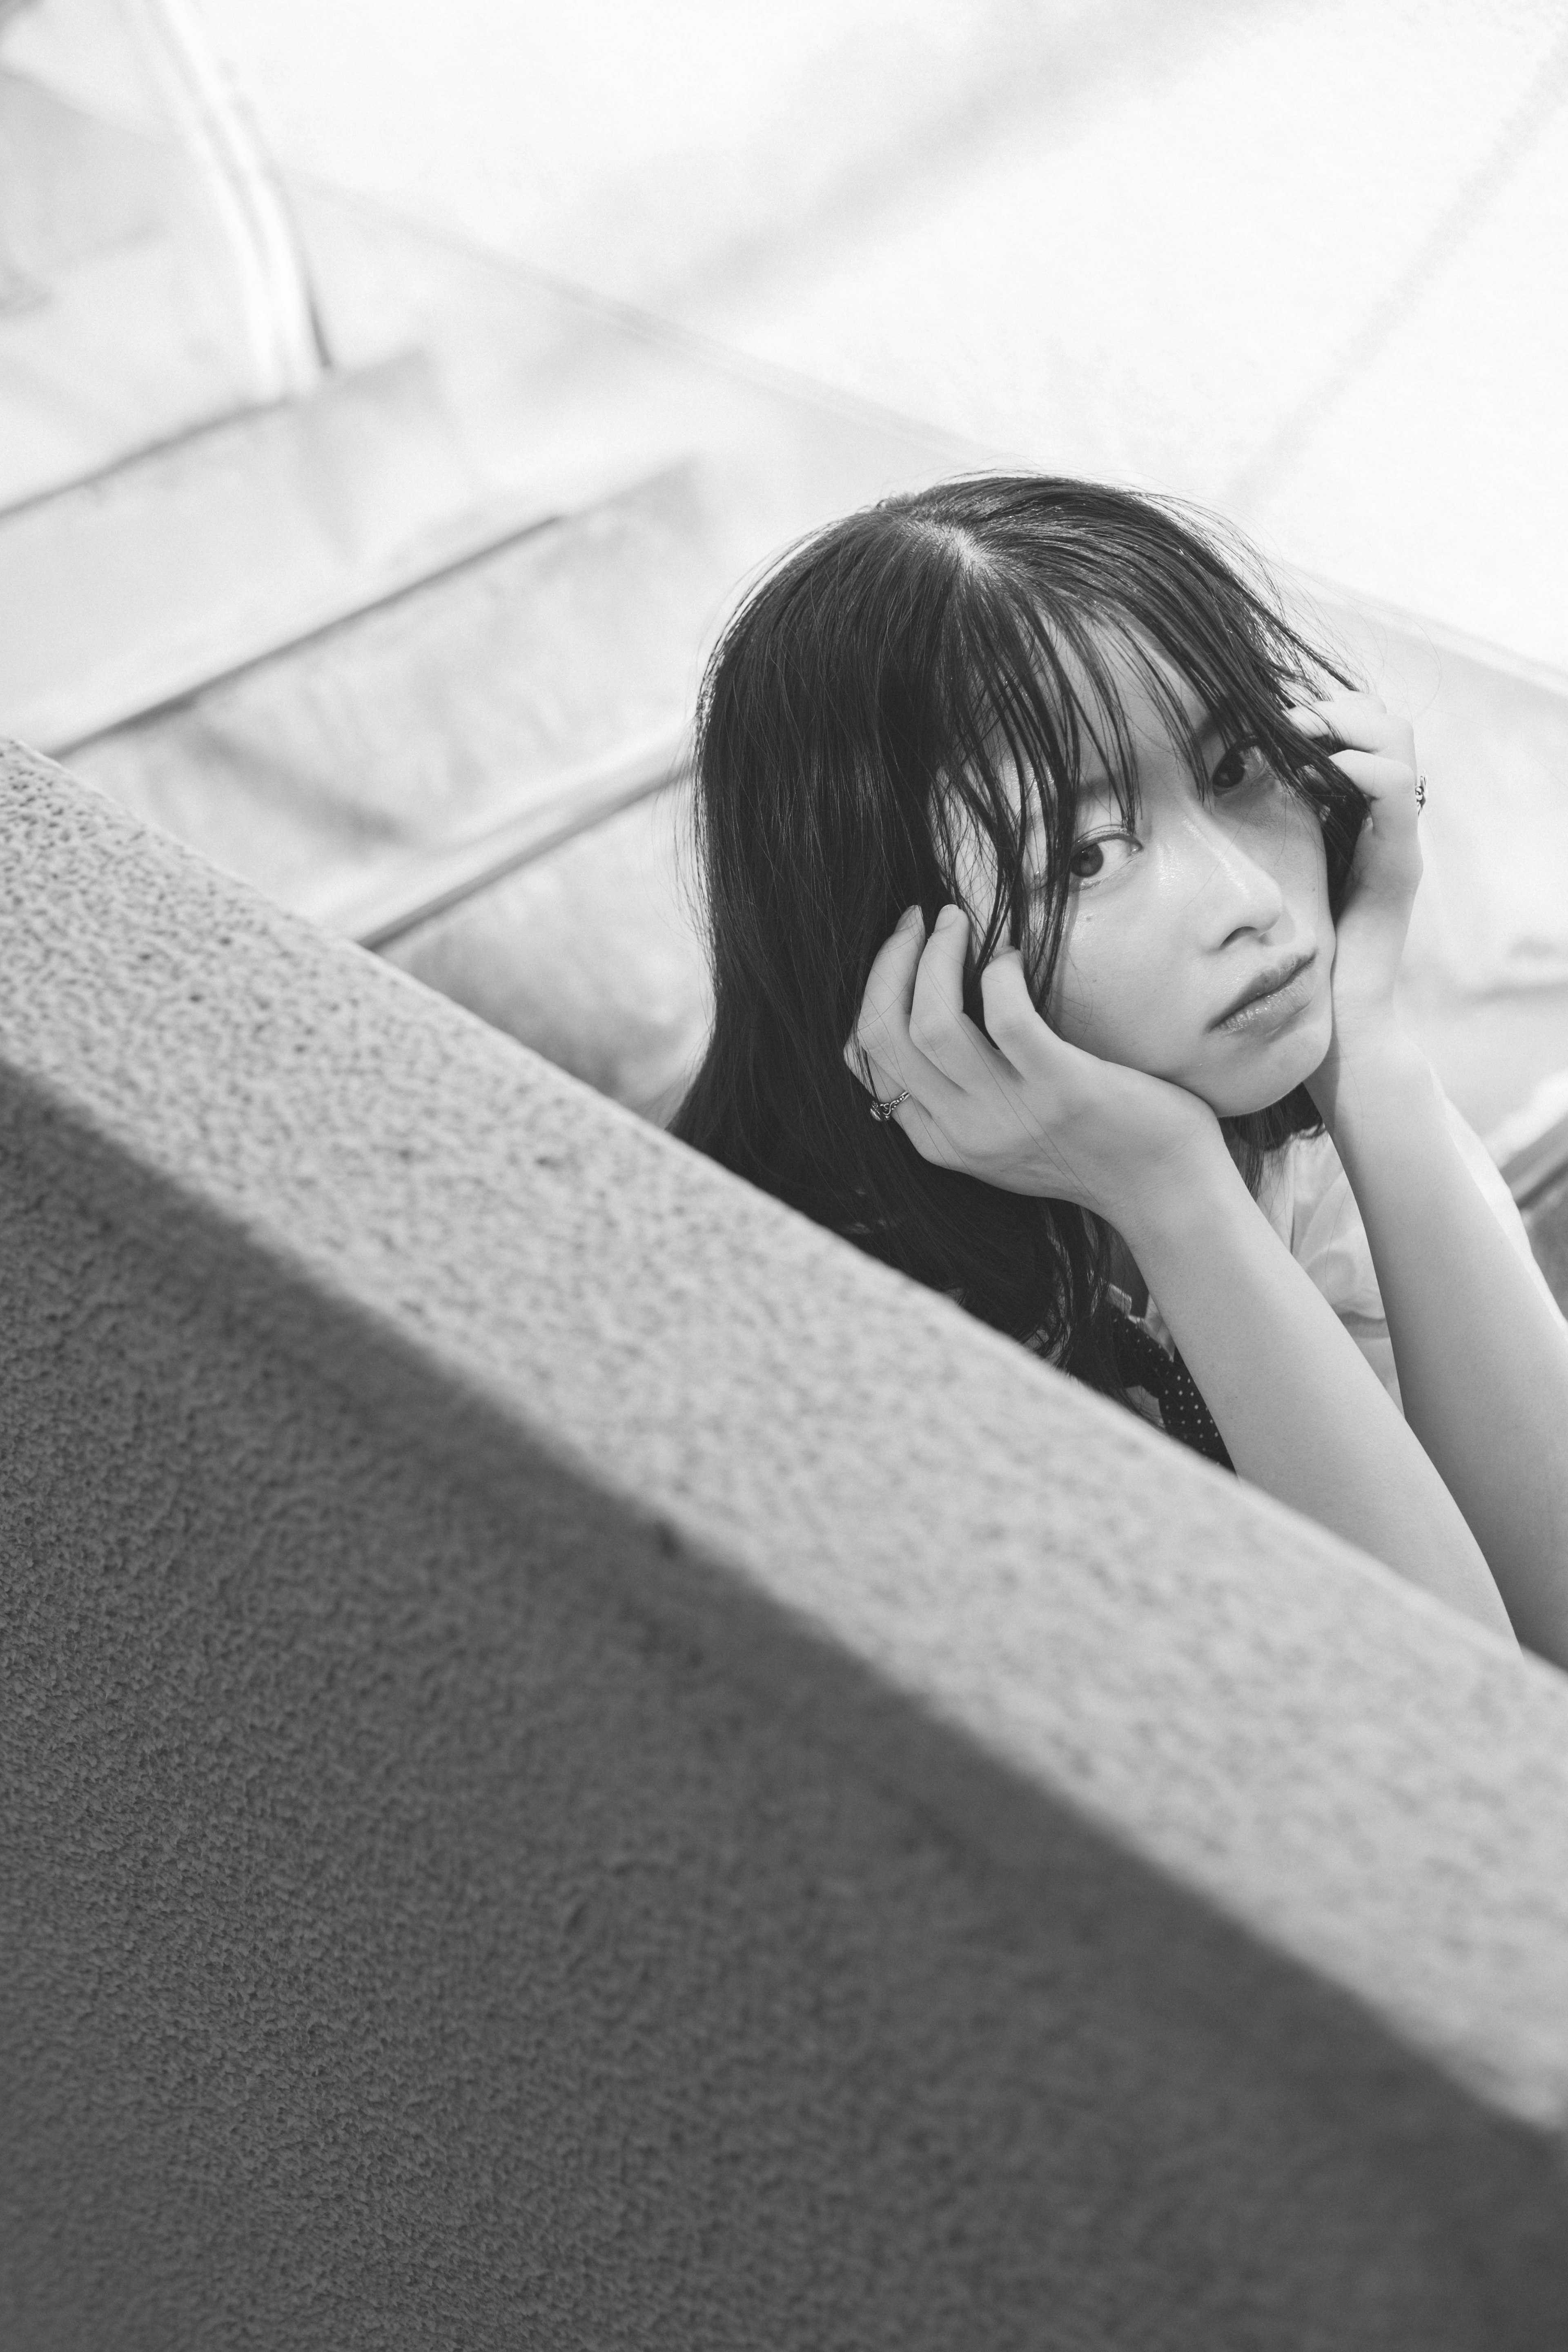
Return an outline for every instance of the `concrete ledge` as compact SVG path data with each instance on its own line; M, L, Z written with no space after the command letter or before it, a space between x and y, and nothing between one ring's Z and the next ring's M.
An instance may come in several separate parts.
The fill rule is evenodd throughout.
M371 958L289 919L27 753L0 763L0 1179L6 1693L0 2333L26 2345L1037 2346L1539 2347L1568 2330L1568 1685L557 1073Z

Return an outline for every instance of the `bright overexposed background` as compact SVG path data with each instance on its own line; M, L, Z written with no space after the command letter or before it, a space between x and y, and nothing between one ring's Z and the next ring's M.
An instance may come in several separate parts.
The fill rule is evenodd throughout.
M1546 0L579 0L568 10L473 0L0 0L0 483L17 610L0 665L0 725L61 751L140 814L320 920L393 888L423 906L432 860L522 824L596 760L662 781L688 724L703 653L745 579L814 521L935 473L1004 459L1179 494L1240 522L1348 640L1347 657L1414 719L1431 780L1424 883L1403 971L1409 1014L1477 1128L1489 1131L1568 1061L1568 16ZM406 968L642 1108L669 1097L704 1020L706 972L648 813L615 817L595 800L575 839L408 931ZM585 943L612 930L612 994Z
M1236 514L1278 555L1527 655L1568 667L1568 38L1561 0L576 0L570 10L481 0L200 0L284 164L744 353L1051 467L1173 489Z

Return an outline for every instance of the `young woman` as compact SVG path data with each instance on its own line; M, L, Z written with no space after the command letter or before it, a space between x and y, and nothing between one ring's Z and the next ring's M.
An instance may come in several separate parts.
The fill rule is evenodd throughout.
M1412 730L1294 627L1247 551L1161 501L1085 483L1027 476L958 480L847 518L795 551L749 596L715 652L701 696L695 816L716 993L712 1041L672 1131L1487 1623L1568 1665L1568 1335L1504 1186L1398 1022L1393 994L1421 866Z

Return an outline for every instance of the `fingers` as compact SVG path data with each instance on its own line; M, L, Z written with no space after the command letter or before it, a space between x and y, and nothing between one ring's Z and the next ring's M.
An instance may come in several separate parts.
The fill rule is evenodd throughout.
M853 1038L844 1053L844 1061L872 1098L892 1104L900 1094L907 1095L883 1124L898 1126L907 1135L923 1159L937 1165L951 1166L956 1164L952 1148L943 1131L912 1093L902 1086L895 1072L857 1045ZM872 1106L869 1098L867 1107L868 1116Z
M862 1018L843 1056L855 1074L883 1103L899 1102L890 1118L928 1163L975 1171L994 1160L999 1149L1016 1161L1023 1139L1031 1167L1039 1163L1044 1145L1058 1179L1071 1190L1074 1173L1047 1131L1055 1080L1072 1077L1072 1065L1089 1060L1050 1032L1034 1007L1021 954L1006 949L979 975L986 1022L997 1045L963 1012L963 987L968 919L957 909L927 940L914 909L876 958L863 1002ZM1020 1093L1020 1076L1026 1067L1047 1090L1030 1100ZM942 1061L963 1071L962 1080L947 1076Z
M953 1138L994 1111L995 1097L1016 1075L1007 1060L963 1010L963 998L968 922L961 908L946 908L927 941L918 908L910 908L873 961L854 1034L843 1056L856 1076L884 1101L910 1097L892 1116L926 1159L952 1165Z
M1342 722L1351 729L1359 730L1390 718L1383 699L1369 693L1347 693L1339 695L1319 697L1289 708L1286 714L1297 726L1313 726L1324 731L1341 731L1335 722Z
M1342 748L1331 753L1331 762L1376 806L1379 827L1414 832L1419 810L1417 765L1413 730L1409 720L1390 713L1379 698L1367 694L1330 698L1289 709L1286 715L1300 732L1320 739L1335 739Z
M1001 952L980 974L986 1027L1004 1058L1003 1065L1028 1082L1034 1099L1067 1106L1083 1079L1085 1066L1093 1059L1054 1030L1036 1006L1022 954L1014 948Z
M850 1045L893 1071L900 1067L899 1055L908 1045L908 1012L915 973L924 942L924 928L919 907L908 908L871 964Z
M856 1027L843 1057L855 1075L887 1099L907 1090L921 1109L939 1118L958 1092L950 1080L921 1051L910 1034L910 1013L919 966L926 948L923 921L918 907L908 909L871 965ZM900 1124L907 1123L904 1111L896 1114Z
M1413 764L1394 757L1351 750L1333 755L1331 762L1373 800L1384 804L1391 803L1396 812L1407 802L1412 820L1415 812L1414 791L1415 773Z
M1299 731L1316 737L1332 736L1350 749L1402 759L1415 771L1414 733L1408 719L1389 711L1381 698L1368 693L1326 698L1287 709L1286 716Z
M993 1049L963 1009L963 970L967 941L967 919L959 908L944 908L928 941L917 909L911 909L879 953L868 976L855 1040L935 1108L931 1088L945 1079L948 1092L975 1080L993 1057Z
M957 1165L957 1155L948 1139L928 1112L912 1097L900 1106L887 1123L900 1127L921 1158L932 1164L950 1167Z
M980 1030L963 1010L963 977L969 934L968 919L960 908L944 906L917 966L910 1003L910 1036L921 1054L957 1085L974 1085L986 1072L994 1053Z
M856 1031L843 1052L846 1064L872 1097L889 1104L901 1094L906 1096L885 1123L900 1127L924 1160L944 1167L957 1164L950 1141L916 1092L942 1087L941 1075L926 1066L908 1038L908 1006L924 942L924 923L917 908L909 910L873 962Z
M1060 1044L1038 1013L1030 992L1022 956L1016 949L1005 950L981 971L980 983L987 1031L1000 1051L1016 1068L1025 1068L1031 1048L1037 1052L1039 1032L1048 1040Z

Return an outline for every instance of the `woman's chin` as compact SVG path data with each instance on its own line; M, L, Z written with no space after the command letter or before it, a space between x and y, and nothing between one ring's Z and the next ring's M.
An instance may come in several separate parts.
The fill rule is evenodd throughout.
M1302 1024L1300 1032L1278 1035L1259 1043L1256 1050L1221 1068L1211 1068L1181 1081L1202 1098L1222 1118L1237 1118L1267 1108L1282 1100L1312 1076L1323 1061L1332 1039L1331 1013L1328 1017Z

